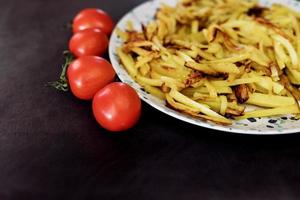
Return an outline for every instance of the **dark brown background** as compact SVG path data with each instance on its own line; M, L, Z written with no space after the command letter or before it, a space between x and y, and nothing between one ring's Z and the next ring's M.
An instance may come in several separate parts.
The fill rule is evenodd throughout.
M77 100L69 93L64 94L43 86L48 81L55 80L59 74L62 61L62 51L67 48L67 43L70 33L66 25L80 9L87 7L99 7L109 12L116 22L125 13L143 1L141 0L19 0L1 1L0 24L0 200L55 199L121 199L125 200L148 199L198 200L203 199L273 199L300 199L300 135L273 136L263 137L232 134L214 131L198 127L179 121L159 112L143 103L143 115L138 125L127 133L111 134L99 127L93 118L90 103Z

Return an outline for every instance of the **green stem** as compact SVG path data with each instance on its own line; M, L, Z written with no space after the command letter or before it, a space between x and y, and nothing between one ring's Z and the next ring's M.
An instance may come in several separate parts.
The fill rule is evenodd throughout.
M67 69L69 65L73 60L74 58L72 54L68 51L67 50L63 52L64 58L65 56L65 61L63 65L62 66L62 70L60 75L59 80L52 82L50 82L46 85L52 87L60 91L64 91L65 92L69 90L68 80L66 75Z

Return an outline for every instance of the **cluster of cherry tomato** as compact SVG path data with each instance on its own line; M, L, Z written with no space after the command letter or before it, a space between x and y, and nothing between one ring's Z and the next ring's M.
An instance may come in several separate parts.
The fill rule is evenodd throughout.
M93 8L91 9L84 9L77 14L73 21L73 35L69 42L69 50L76 58L68 67L66 75L67 75L69 86L73 94L78 98L84 100L92 100L92 107L94 115L98 123L107 130L114 131L124 131L134 126L140 117L141 109L141 101L135 90L125 83L118 82L114 82L116 74L112 66L108 61L101 57L107 50L109 41L108 37L109 37L114 27L113 21L109 15L102 10Z

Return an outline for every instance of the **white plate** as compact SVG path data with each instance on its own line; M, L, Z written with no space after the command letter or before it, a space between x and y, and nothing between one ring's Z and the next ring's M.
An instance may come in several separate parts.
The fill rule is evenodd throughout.
M298 120L291 116L285 116L262 118L255 118L235 122L230 126L224 126L212 123L213 122L206 122L181 113L166 107L165 102L144 91L139 84L136 83L128 74L120 63L119 59L116 53L116 48L122 45L122 41L117 36L116 31L113 31L110 41L109 50L109 54L111 62L119 78L124 82L132 86L143 100L155 108L171 116L189 123L208 128L222 131L246 134L268 135L293 133L300 132L300 124ZM137 7L125 15L119 22L116 27L124 30L128 21L132 21L135 29L140 30L141 28L141 23L146 24L150 21L153 20L154 14L159 6L162 2L175 7L177 0L155 0L146 2ZM269 6L274 3L279 3L284 4L296 10L300 11L300 3L295 0L260 0L261 5Z

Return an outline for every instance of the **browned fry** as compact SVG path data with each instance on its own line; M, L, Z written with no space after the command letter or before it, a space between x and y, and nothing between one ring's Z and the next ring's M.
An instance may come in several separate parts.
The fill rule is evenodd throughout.
M295 99L299 101L300 99L300 91L293 86L290 82L288 78L284 75L281 75L280 78L280 82L286 89L287 90L292 94Z
M145 48L146 47L150 48L153 47L154 44L152 42L143 40L141 40L139 41L129 42L123 45L123 51L126 53L130 53L132 50L133 49L137 47L141 47Z
M162 92L167 93L171 92L170 91L170 88L164 83L161 87Z
M255 6L249 9L247 13L249 16L260 17L262 16L264 11L269 10L269 8L256 5Z
M169 106L179 111L184 112L191 115L195 115L199 113L200 111L200 110L193 108L177 102L168 94L164 95L166 96L166 100Z
M230 51L241 51L243 48L239 46L238 46L232 42L232 41L227 33L223 32L222 31L222 35L224 40L224 44L226 48Z
M270 67L267 67L263 66L251 61L247 66L246 64L247 70L247 72L250 72L251 70L251 68L255 70L256 71L261 72L265 75L270 76L272 75L271 71L271 67L273 64L274 63L270 63L269 66Z
M193 62L188 62L187 61L186 66L197 71L204 73L204 74L217 75L218 73L207 65L199 63Z
M203 120L214 122L214 123L226 126L233 124L229 122L221 119L220 118L216 118L205 115L199 114L191 113L191 115L197 118L199 118Z
M247 85L246 84L242 84L242 85L235 86L234 88L235 96L236 96L239 103L245 103L249 98L249 89Z
M232 116L242 116L244 112L244 110L242 111L237 110L229 108L226 109L226 114L228 114Z
M155 35L156 35L158 31L157 24L154 22L150 22L148 26L144 29L143 30L145 31L143 31L146 38L151 41Z
M203 78L203 76L201 72L196 72L198 71L191 73L188 78L184 81L184 83L186 86L187 87L188 87L202 80Z
M218 33L218 32L222 32L221 28L219 26L215 25L210 27L209 26L208 33L208 42L210 43L215 41L217 37Z
M277 33L283 37L291 41L294 40L287 35L287 34L282 31L280 27L277 26L270 21L266 19L261 17L258 17L254 19L256 20L256 21L261 24L267 26L267 27L272 29Z
M220 118L211 117L206 115L199 114L199 112L197 109L189 107L183 104L176 102L170 95L166 94L166 100L168 104L166 104L174 109L187 114L195 117L198 118L209 121L219 124L224 125L230 125L232 124L228 122L230 121L224 120L223 120Z
M143 34L136 31L129 31L127 32L128 36L128 40L125 42L132 42L141 41L145 40L145 38Z

